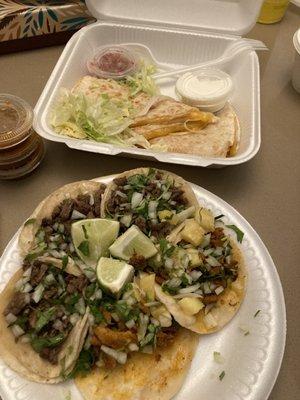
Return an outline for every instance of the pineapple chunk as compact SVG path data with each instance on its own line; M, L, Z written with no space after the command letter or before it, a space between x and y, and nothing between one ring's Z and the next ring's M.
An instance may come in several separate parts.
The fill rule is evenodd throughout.
M169 210L163 210L158 212L158 216L161 221L166 219L170 219L173 215L173 212Z
M214 217L212 213L209 209L203 208L199 208L201 209L197 210L196 217L197 221L204 230L206 233L214 231L215 227L215 221Z
M190 249L186 249L186 250L188 253L190 260L190 267L195 268L196 268L202 265L203 264L203 260L202 259L199 255L199 254L198 250L193 248L188 248Z
M155 288L154 290L155 284L155 274L150 274L148 275L142 276L140 279L139 286L144 292L146 296L147 301L154 301L155 297Z
M195 246L199 246L202 241L204 237L205 232L204 230L195 219L187 219L185 222L185 226L183 230L181 232L181 238L187 242L190 243Z
M204 306L204 304L197 298L191 298L187 297L178 301L178 303L185 314L190 315L194 315L198 313Z
M164 327L168 327L172 325L172 317L170 313L164 305L162 305L158 307L152 307L151 310L151 315L159 321L161 326Z

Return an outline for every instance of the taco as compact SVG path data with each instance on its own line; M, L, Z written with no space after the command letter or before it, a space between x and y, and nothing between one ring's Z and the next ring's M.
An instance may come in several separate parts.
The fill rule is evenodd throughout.
M216 122L208 124L197 130L197 126L187 125L187 129L182 130L178 123L176 129L174 128L172 134L162 135L156 135L155 130L151 137L148 136L151 144L163 146L170 152L178 153L191 154L207 157L221 157L234 156L236 153L238 148L240 137L240 125L236 114L232 106L229 103L220 111L216 113Z
M166 307L180 325L200 334L205 334L218 331L231 320L239 308L244 298L246 285L246 270L243 258L237 244L226 231L219 221L219 226L215 227L212 214L208 209L201 208L196 212L201 215L200 221L192 218L186 220L171 233L163 244L160 256L152 261L152 267L158 275L159 279L155 287L156 296Z
M76 385L86 400L105 400L109 398L111 400L130 400L137 399L150 400L154 399L167 400L171 399L180 389L183 383L191 363L198 341L197 335L185 329L180 329L176 334L173 341L169 346L158 349L152 354L134 353L125 365L120 365L110 372L103 368L96 368L89 374L85 376L78 376L75 380Z
M186 215L193 213L198 204L197 200L194 193L188 183L183 179L176 175L166 171L149 168L138 168L118 175L108 186L105 192L101 206L101 214L102 218L111 218L119 220L121 224L121 232L133 225L138 226L143 233L158 237L165 237L179 222Z
M83 344L88 328L88 314L84 312L77 318L71 321L64 311L62 304L54 304L54 298L61 287L57 279L58 275L65 278L68 274L62 272L58 269L42 264L34 263L28 270L21 269L16 272L0 295L0 355L9 367L24 377L35 382L56 383L62 381L73 369ZM78 278L68 277L69 281L73 281ZM42 280L48 284L42 287Z

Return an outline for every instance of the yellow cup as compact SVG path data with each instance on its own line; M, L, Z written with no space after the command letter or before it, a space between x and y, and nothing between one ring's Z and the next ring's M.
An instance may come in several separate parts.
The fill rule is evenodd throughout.
M289 0L265 0L262 6L258 20L259 23L268 24L270 24L278 22L282 19L285 13L289 3Z

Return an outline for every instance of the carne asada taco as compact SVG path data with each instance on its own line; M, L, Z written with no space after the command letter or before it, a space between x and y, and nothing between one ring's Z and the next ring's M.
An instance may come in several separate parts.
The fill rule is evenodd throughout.
M100 216L100 202L106 185L91 181L80 181L63 186L44 199L25 223L21 231L19 238L19 246L22 257L29 253L45 253L47 249L49 254L55 258L59 258L57 251L62 250L71 256L74 251L73 247L63 244L64 250L54 245L57 242L70 242L70 240L65 240L64 236L70 236L70 229L71 223L79 219L92 218L96 218Z
M61 282L64 278L71 286L72 279L78 279L63 273L58 269L45 265L35 263L25 271L21 269L16 272L0 295L0 355L9 367L26 378L37 382L54 383L64 380L66 375L72 371L82 347L88 328L88 314L84 312L73 320L66 314L63 303L58 301L58 294L62 287Z
M101 206L101 214L102 218L110 218L117 219L121 224L120 228L121 232L125 230L132 225L136 225L143 232L148 235L149 233L156 237L165 237L179 223L186 213L193 213L198 203L194 193L188 183L182 178L176 175L166 171L149 168L138 168L118 175L106 189Z
M145 354L138 352L133 353L128 362L124 365L119 365L109 373L105 368L96 368L89 374L85 376L78 376L75 380L76 385L86 400L105 400L109 398L111 400L130 400L137 399L150 400L154 399L167 400L171 399L180 389L184 381L193 357L198 341L197 335L185 329L181 328L176 334L173 341L167 346L158 349L152 354Z

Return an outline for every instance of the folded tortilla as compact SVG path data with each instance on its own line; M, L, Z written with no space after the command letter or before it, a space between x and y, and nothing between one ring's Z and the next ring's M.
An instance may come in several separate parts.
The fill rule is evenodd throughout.
M75 383L83 396L87 400L169 400L180 390L190 366L198 341L198 336L192 332L181 328L178 332L173 343L169 346L161 349L157 349L154 354L150 354L136 353L132 355L125 365L120 365L111 371L97 368L85 377L80 377L75 378Z
M22 276L23 270L19 269L13 276L0 295L0 356L5 363L13 370L29 380L36 382L47 383L56 383L65 380L65 376L69 374L74 368L76 361L84 343L88 328L88 314L85 314L76 324L70 332L68 337L63 344L58 357L58 365L53 365L43 359L33 349L29 343L24 343L20 340L16 342L15 337L11 329L9 328L3 313L14 293L16 284Z
M40 203L28 220L33 220L30 224L25 224L22 228L19 238L19 243L18 241L20 252L22 257L26 256L36 245L36 240L35 236L42 223L43 218L50 218L55 207L59 205L64 199L75 198L79 195L89 193L96 191L101 187L101 183L85 180L87 181L80 181L65 185L55 191Z
M180 325L197 333L202 334L207 334L219 331L221 329L235 316L245 296L247 274L243 257L236 243L232 239L231 241L233 260L238 261L238 274L237 279L233 282L218 296L218 300L210 311L217 324L214 328L207 328L204 321L205 311L204 307L199 313L194 316L187 316L182 310L173 297L166 293L156 284L155 292L157 297L166 307Z
M223 109L216 114L218 120L214 123L208 124L201 130L197 132L178 132L175 134L162 137L157 137L150 140L150 144L158 144L164 146L169 152L189 154L197 155L207 157L222 157L233 156L236 154L238 147L240 135L240 128L237 116L232 106L228 103Z
M188 182L187 182L181 177L177 175L167 171L161 170L156 170L163 174L163 179L170 178L174 181L176 186L183 190L186 198L188 202L187 207L193 206L198 207L198 201L191 187ZM107 216L106 206L110 198L112 193L116 189L116 185L113 180L107 187L103 196L101 204L101 217L104 218ZM126 171L116 176L115 178L129 177L135 175L143 174L147 175L149 171L149 168L138 168Z

